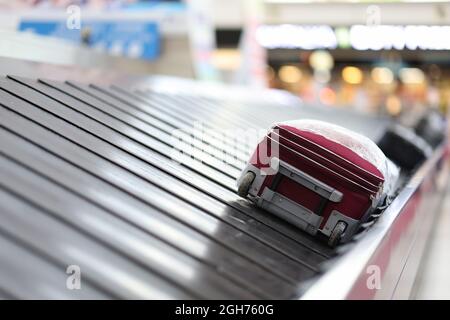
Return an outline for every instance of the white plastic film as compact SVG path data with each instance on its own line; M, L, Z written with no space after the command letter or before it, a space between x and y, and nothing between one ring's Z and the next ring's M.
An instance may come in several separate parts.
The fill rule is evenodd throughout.
M300 130L311 132L315 134L323 136L327 139L342 145L348 148L357 154L362 158L374 165L382 174L385 180L384 187L384 192L390 194L393 190L399 175L399 168L387 158L378 146L370 139L360 134L340 126L333 124L317 120L303 119L283 122L281 125L286 125L297 128Z

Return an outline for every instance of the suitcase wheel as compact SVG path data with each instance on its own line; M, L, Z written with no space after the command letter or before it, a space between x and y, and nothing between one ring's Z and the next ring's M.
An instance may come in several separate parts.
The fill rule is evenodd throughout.
M241 180L241 182L238 188L238 195L245 198L248 194L250 187L254 180L256 176L254 172L248 171L243 177Z
M340 221L335 226L328 240L328 245L333 248L338 245L345 230L347 226L346 222Z

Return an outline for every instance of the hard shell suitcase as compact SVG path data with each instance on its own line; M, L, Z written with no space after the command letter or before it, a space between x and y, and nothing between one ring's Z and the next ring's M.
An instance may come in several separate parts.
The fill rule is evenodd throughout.
M400 167L404 170L409 172L412 171L432 155L432 148L426 141L415 133L412 129L400 126L401 125L394 125L387 129L383 136L378 143L378 144L382 151Z
M377 167L347 147L323 136L288 124L274 125L258 145L249 162L238 181L238 194L247 197L259 206L313 235L320 233L326 236L331 247L342 241L348 241L358 228L382 202L384 195L383 191L384 177Z
M416 134L421 137L434 148L443 142L446 134L447 128L447 122L445 118L439 111L435 110L429 110L423 115L417 123L414 128Z

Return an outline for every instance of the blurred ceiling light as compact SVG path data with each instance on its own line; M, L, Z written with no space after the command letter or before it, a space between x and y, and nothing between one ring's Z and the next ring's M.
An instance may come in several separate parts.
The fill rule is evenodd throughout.
M388 97L386 101L386 108L389 114L393 116L395 116L399 114L401 112L402 108L401 102L399 98L396 96L392 95Z
M321 25L304 26L288 24L284 24L280 25L265 25L259 26L256 32L256 39L260 45L266 48L305 49L305 50L324 49L333 49L337 47L337 41L335 33L331 26Z
M406 84L422 84L425 80L425 76L422 70L418 68L401 68L399 72L399 76L402 82Z
M302 76L302 72L298 67L290 65L286 65L284 66L283 66L279 69L278 74L279 78L284 82L292 84L297 83L301 80Z
M215 49L212 55L212 63L215 68L222 70L229 70L233 71L239 68L241 61L241 56L239 51L235 49Z
M375 26L359 25L354 25L350 27L338 27L334 29L330 26L326 25L307 25L282 24L278 25L265 25L259 26L256 32L256 37L259 44L266 48L302 49L307 50L346 48L351 47L357 50L389 50L393 49L398 50L450 50L450 26L414 25L379 25Z
M384 26L386 25L375 26L355 25L350 28L350 41L353 48L357 50L370 50L393 49L400 50L404 48L405 44L402 26Z
M384 67L375 67L377 68L372 69L371 74L373 81L379 84L390 84L393 82L394 78L393 72L388 68Z
M332 69L334 65L334 60L332 56L328 51L322 50L317 50L312 53L309 58L309 62L311 66L314 70L319 70L319 71Z
M424 50L450 50L450 26L406 26L405 29L406 47L411 50L415 50L419 49Z
M359 68L351 66L346 66L342 71L342 77L344 81L350 84L359 84L362 82L363 78L363 74L361 70Z
M392 49L401 50L407 49L412 50L450 50L450 26L419 26L411 25L403 26L383 25L375 26L355 25L350 28L350 41L353 48L357 50L388 50Z

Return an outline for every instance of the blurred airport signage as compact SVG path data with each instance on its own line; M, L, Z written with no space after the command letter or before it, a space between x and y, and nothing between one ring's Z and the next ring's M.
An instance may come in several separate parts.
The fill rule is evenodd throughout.
M45 36L49 36L64 39L89 46L99 51L119 56L125 56L131 58L139 58L149 60L154 60L159 56L160 48L160 37L157 23L152 22L125 20L115 21L97 20L83 20L83 22L79 27L69 28L66 20L43 21L41 20L24 19L19 23L18 30L26 32L30 32Z
M306 50L327 49L347 49L349 48L357 50L450 50L450 26L416 26L412 25L406 26L380 25L373 26L359 25L354 25L350 27L333 27L325 25L312 26L283 24L284 25L268 25L260 26L257 31L257 40L264 47L268 49L302 49Z

